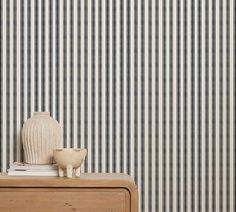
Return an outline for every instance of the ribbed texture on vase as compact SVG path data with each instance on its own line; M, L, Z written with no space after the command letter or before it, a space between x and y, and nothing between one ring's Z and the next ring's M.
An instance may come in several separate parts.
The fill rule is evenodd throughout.
M33 114L35 115L26 121L23 127L22 132L22 139L23 147L25 155L25 162L33 164L48 164L53 163L53 149L61 147L61 129L59 123L55 120L49 116L51 114L47 112L38 112Z

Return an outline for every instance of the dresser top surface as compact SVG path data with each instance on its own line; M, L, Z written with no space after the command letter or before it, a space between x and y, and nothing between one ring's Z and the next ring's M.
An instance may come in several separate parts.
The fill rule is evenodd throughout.
M13 176L9 176L5 173L0 173L0 187L72 187L80 188L86 187L84 188L97 187L115 187L119 188L121 187L129 189L127 190L132 190L136 188L136 186L132 177L126 174L120 173L83 173L79 178L75 178L69 179L70 178L50 177L25 177Z

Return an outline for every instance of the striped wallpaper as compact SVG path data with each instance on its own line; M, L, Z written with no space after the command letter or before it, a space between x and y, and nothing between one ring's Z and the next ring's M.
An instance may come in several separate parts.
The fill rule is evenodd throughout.
M140 196L140 211L165 212L169 211L204 212L236 212L235 195L235 118L236 44L236 5L234 0L96 0L0 0L0 38L1 42L0 55L1 59L0 90L0 159L1 171L5 172L10 162L23 160L20 132L23 122L32 115L33 111L47 111L63 125L64 147L88 147L88 156L83 169L87 172L124 172L133 176L139 188Z

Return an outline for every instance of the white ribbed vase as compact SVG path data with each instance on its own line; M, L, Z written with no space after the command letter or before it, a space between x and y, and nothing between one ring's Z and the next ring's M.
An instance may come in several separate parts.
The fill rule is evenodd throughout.
M53 149L60 148L61 146L61 129L60 125L56 120L51 117L49 112L35 112L33 117L27 120L24 124L22 131L22 140L25 157L25 162L32 164L49 164L53 163Z

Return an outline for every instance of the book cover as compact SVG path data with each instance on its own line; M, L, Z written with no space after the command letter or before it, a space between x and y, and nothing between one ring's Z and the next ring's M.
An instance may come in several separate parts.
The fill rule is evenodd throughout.
M58 168L59 167L55 164L39 165L35 165L23 163L12 163L14 164L10 164L10 170L57 170Z

